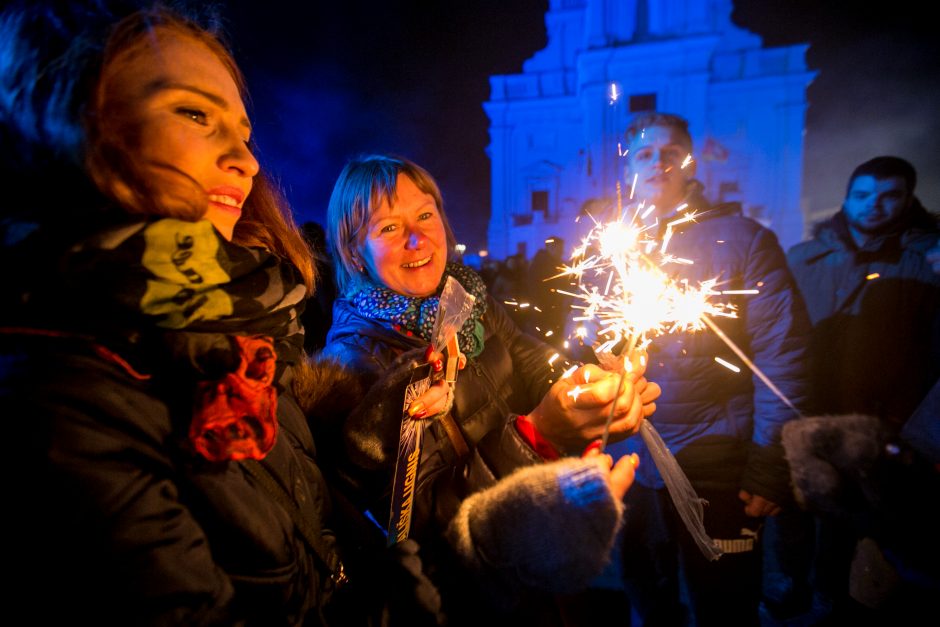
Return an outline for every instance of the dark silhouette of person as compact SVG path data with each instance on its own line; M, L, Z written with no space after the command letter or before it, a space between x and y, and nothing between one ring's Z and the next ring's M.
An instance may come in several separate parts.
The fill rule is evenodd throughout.
M499 302L505 305L510 316L517 325L524 329L528 329L529 311L529 292L527 284L528 263L524 255L520 253L516 253L507 257L503 262L494 279L490 291L491 295Z
M560 269L564 264L564 252L565 242L561 237L553 236L545 239L545 246L535 254L529 268L529 292L532 305L540 310L532 314L530 321L530 332L559 348L563 346L565 325L570 309L569 299L556 290L568 287L568 279L559 276Z
M327 333L332 324L332 308L337 292L332 261L327 249L324 226L311 220L303 225L303 232L312 249L316 268L317 281L314 294L307 301L306 306L301 318L305 331L304 348L309 355L324 347Z

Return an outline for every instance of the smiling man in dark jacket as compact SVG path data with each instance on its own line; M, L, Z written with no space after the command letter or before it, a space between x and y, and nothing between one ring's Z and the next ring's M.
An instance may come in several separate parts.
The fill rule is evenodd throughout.
M712 331L671 335L656 338L649 349L648 375L660 383L663 391L651 420L701 496L708 501L703 524L725 553L716 563L705 560L680 522L647 449L635 437L616 450L636 447L642 458L636 483L626 499L631 512L624 535L624 571L627 591L641 616L652 624L688 624L690 618L682 615L677 572L683 572L696 624L756 624L760 582L760 560L755 539L764 517L775 515L790 498L787 467L780 444L780 429L797 414L746 368L741 359ZM755 294L724 296L737 307L737 316L717 323L794 405L802 403L804 391L803 355L808 329L806 312L774 233L742 214L739 203L711 204L703 197L701 184L693 179L695 164L685 164L693 148L686 120L672 114L650 113L637 116L626 131L628 151L626 181L635 187L634 199L656 207L649 219L655 219L663 237L668 223L694 211L695 219L670 228L669 253L695 263L668 265L665 269L692 284L717 277L722 290L757 290ZM737 373L716 362L716 356L741 368Z

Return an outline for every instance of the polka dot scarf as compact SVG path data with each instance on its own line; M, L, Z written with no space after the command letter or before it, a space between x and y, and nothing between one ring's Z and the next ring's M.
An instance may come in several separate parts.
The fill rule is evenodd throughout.
M434 323L439 305L440 295L448 276L452 276L476 299L470 316L458 333L460 348L470 359L479 355L483 349L483 328L481 320L486 307L486 288L481 278L467 266L449 262L434 295L421 298L405 296L380 285L369 285L349 298L359 314L366 318L383 322L407 334L411 334L430 342Z

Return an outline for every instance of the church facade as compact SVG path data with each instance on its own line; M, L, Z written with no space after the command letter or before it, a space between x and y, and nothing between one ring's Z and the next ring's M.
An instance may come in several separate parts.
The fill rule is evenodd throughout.
M550 0L545 18L549 44L524 63L522 74L491 76L491 96L483 106L490 120L492 211L488 231L489 254L499 259L520 252L530 259L548 237L564 236L569 251L586 229L587 216L615 203L618 181L625 199L630 187L623 178L621 137L631 115L648 109L676 113L688 119L694 142L698 176L711 200L739 200L747 214L775 230L784 248L802 239L804 219L801 204L806 89L816 74L805 67L806 44L765 49L757 36L731 23L732 0Z

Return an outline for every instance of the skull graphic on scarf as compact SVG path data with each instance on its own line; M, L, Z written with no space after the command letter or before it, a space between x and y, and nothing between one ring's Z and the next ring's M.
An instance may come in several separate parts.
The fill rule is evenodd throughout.
M278 395L272 384L275 376L276 356L271 338L234 336L240 355L240 362L236 371L226 374L221 380L201 382L198 387L194 416L190 427L189 438L198 453L211 461L220 461L264 458L274 445L277 433L276 407Z

